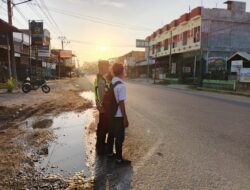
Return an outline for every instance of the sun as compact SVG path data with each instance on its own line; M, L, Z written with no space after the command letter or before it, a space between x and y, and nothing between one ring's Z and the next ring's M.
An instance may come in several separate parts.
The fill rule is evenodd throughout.
M105 52L109 49L107 47L103 46L98 49L102 52Z

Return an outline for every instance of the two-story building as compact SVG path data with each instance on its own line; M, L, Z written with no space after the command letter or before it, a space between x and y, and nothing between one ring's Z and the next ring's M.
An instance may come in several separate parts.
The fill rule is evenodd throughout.
M250 13L246 11L246 2L230 1L226 1L227 9L213 8L213 9L198 7L184 14L177 19L159 29L145 39L149 42L149 48L146 48L146 55L149 54L155 61L156 66L164 68L167 77L178 78L180 82L189 82L206 77L217 76L213 74L217 72L219 77L222 73L225 79L227 75L226 64L227 57L238 51L250 52Z
M9 75L14 73L13 69L16 69L17 77L20 81L21 80L27 75L27 70L29 66L29 51L30 47L29 36L28 34L23 33L23 31L15 27L11 26L6 22L0 19L0 73L2 78L1 81L6 81L6 79L11 77ZM15 64L15 68L11 62L10 45L10 38L9 36L11 32L13 32L14 48Z
M112 66L115 63L122 63L124 66L126 74L129 77L137 77L138 73L137 68L138 70L138 65L135 63L140 62L145 60L145 51L131 51L119 57L112 58L108 59L109 62Z

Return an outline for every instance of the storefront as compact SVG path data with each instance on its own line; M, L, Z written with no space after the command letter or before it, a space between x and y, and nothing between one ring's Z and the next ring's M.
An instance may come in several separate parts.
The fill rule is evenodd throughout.
M20 31L16 28L10 25L6 22L5 21L0 19L0 73L1 79L0 77L0 82L6 82L9 77L10 79L12 72L11 73L12 69L13 71L10 56L10 51L8 50L10 46L9 39L10 39L9 34L12 32L16 32Z

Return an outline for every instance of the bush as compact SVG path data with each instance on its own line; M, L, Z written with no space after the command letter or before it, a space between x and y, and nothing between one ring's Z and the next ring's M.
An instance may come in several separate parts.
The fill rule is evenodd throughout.
M9 92L13 92L13 91L15 88L15 83L13 79L8 79L7 84L8 93Z

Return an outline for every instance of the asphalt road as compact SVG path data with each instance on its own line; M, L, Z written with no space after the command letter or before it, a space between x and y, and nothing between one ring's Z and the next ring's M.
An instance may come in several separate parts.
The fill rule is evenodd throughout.
M126 190L131 189L140 190L232 190L250 190L250 99L245 97L218 94L207 92L201 92L193 90L179 90L161 86L131 82L127 82L127 110L130 123L124 147L124 156L132 161L132 168L110 172L101 175L101 179L108 176L112 176L109 181L114 184L111 188L98 186L96 189L111 189ZM93 82L93 77L88 79Z
M166 189L177 190L191 189L204 190L208 189L229 190L250 189L250 99L242 97L195 91L178 90L165 87L132 83L127 83L127 95L128 93L127 108L130 121L130 132L132 133L134 126L144 129L145 133L149 133L150 137L145 139L144 143L148 143L149 150L145 152L141 162L134 166L134 171L132 183L132 189Z

